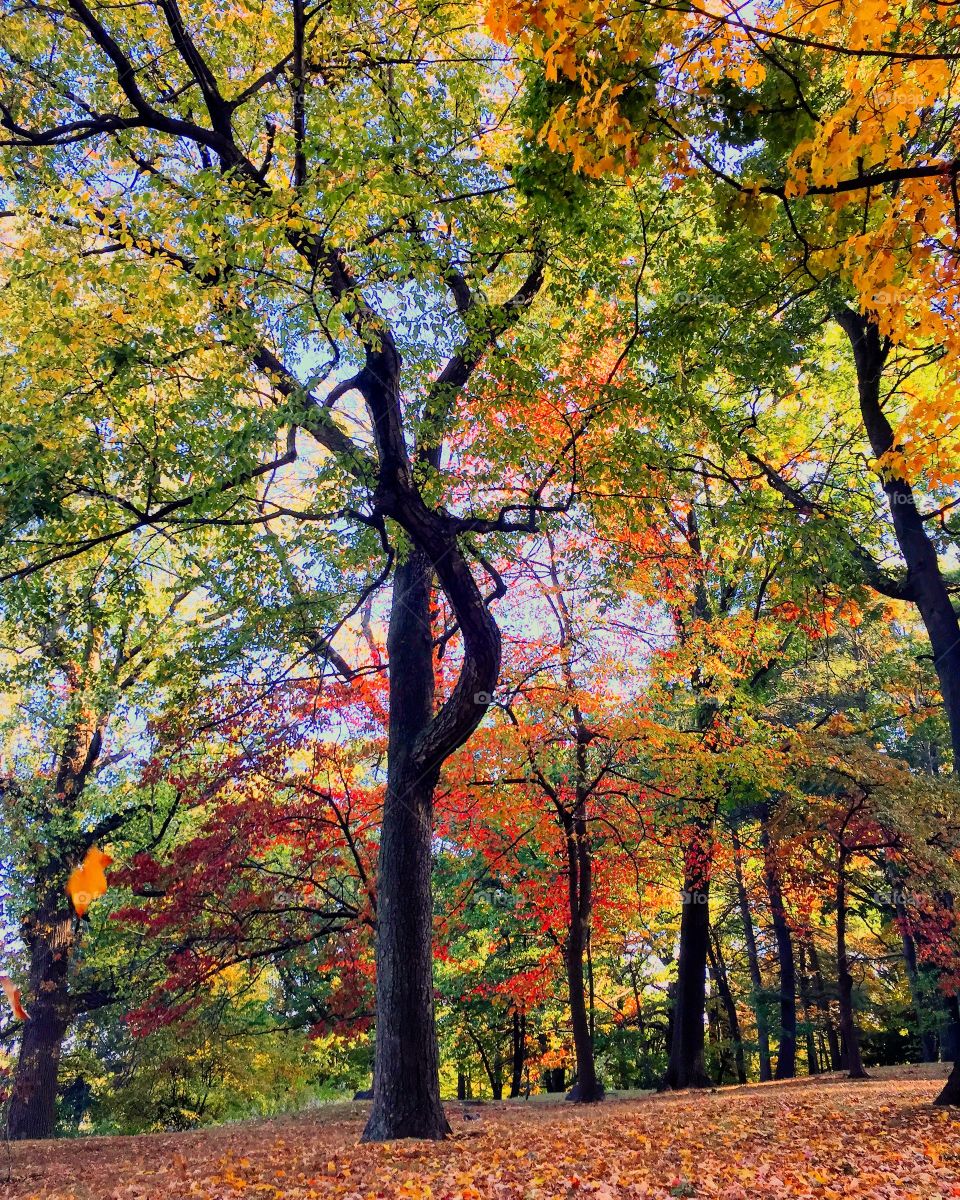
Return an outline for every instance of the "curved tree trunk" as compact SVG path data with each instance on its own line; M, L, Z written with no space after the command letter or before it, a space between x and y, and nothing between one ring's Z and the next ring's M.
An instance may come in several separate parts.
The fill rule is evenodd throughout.
M458 541L462 525L444 509L430 509L421 493L409 451L400 396L401 357L391 334L376 321L368 329L365 366L355 380L371 418L378 461L375 502L379 517L395 520L405 532L412 547L396 568L388 634L389 672L389 724L387 782L378 866L376 1024L376 1054L372 1109L362 1138L368 1141L407 1137L442 1138L450 1131L439 1098L439 1059L434 1012L432 945L432 878L433 796L442 765L474 732L488 709L499 678L502 648L499 630ZM438 711L434 712L435 685L430 605L434 576L452 609L462 639L463 657L456 684ZM481 358L484 341L449 359L426 403L427 414L438 420ZM487 331L490 338L505 330L542 284L543 263L537 256L529 276L514 298L499 308ZM442 449L437 444L417 447L416 464L439 469Z
M738 1083L743 1084L747 1083L745 1055L739 1019L724 960L719 936L714 929L708 944L710 968L724 1010L733 1048L735 1073Z
M908 598L917 606L930 641L951 737L955 771L960 773L960 618L953 606L936 550L917 506L912 488L906 480L888 475L883 481L897 541L908 570ZM895 448L894 431L883 409L880 390L882 374L890 346L882 339L876 325L848 308L837 313L837 319L849 338L854 354L862 419L874 456L880 458Z
M929 638L951 737L954 771L960 773L960 618L953 606L936 550L917 506L912 488L907 480L890 475L883 480L897 541L908 570L909 599L916 605ZM874 456L880 458L896 447L893 429L883 409L880 391L881 378L890 344L882 339L876 325L860 314L844 307L836 318L850 339L856 367L861 414ZM960 1103L960 1074L955 1069L937 1103Z
M687 851L684 883L678 963L678 977L675 993L670 1054L667 1069L661 1085L663 1089L702 1088L713 1086L704 1063L704 1024L706 991L705 987L709 937L709 848L706 843L707 834L704 830L701 836L694 838Z

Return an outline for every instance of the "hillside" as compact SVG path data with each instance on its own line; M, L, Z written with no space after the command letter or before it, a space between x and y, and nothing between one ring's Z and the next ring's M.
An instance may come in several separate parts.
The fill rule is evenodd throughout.
M9 1148L10 1181L0 1192L5 1198L54 1200L227 1200L234 1197L303 1200L336 1197L346 1200L533 1200L696 1197L747 1200L870 1198L874 1200L932 1200L960 1195L960 1114L929 1106L943 1072L934 1066L877 1070L869 1082L850 1083L837 1076L716 1091L613 1100L595 1108L517 1102L475 1107L447 1106L455 1136L443 1144L413 1142L358 1146L366 1105L331 1105L297 1117L189 1133L16 1144Z

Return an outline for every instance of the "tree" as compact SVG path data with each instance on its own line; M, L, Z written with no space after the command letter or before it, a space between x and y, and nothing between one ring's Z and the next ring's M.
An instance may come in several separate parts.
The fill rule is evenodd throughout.
M595 1061L594 975L594 929L596 905L613 906L617 888L613 881L641 868L646 808L642 787L634 781L631 765L643 727L642 709L631 694L641 644L618 630L598 601L609 590L589 559L587 541L570 535L562 540L549 533L525 550L519 569L525 583L523 623L550 629L535 639L516 634L499 704L500 724L485 740L483 751L469 755L466 787L473 795L461 802L471 815L471 839L476 839L485 819L477 806L490 806L502 824L501 805L514 818L486 844L492 862L518 852L513 837L518 805L529 823L524 840L539 847L538 889L544 896L537 908L557 909L557 938L563 960L578 1079L570 1096L580 1103L594 1103L604 1096ZM612 697L603 696L603 684L616 672L620 681ZM620 617L625 620L632 607L625 600Z
M77 961L84 936L86 906L67 894L71 875L91 852L141 818L149 801L137 793L123 765L132 754L122 733L132 706L147 699L170 655L183 645L180 609L187 593L176 561L139 549L71 565L57 577L36 578L4 598L4 686L23 708L7 725L1 795L7 838L5 869L8 880L6 919L19 925L28 960L24 1023L6 1124L11 1139L49 1137L53 1133L59 1064L65 1036L78 1015L112 1003L117 995L111 979L84 978Z
M508 170L472 153L484 137L499 138L509 160L508 95L489 88L490 54L476 49L455 8L412 15L389 6L331 14L302 6L270 12L262 39L228 7L190 17L164 1L133 14L68 0L54 10L35 4L2 29L5 63L17 63L3 108L4 175L17 199L17 214L38 221L45 245L65 233L108 272L144 258L206 309L198 335L235 349L245 366L246 391L265 397L264 409L232 432L243 452L192 480L174 472L173 496L108 489L104 510L125 513L124 521L11 565L22 576L89 545L190 514L219 520L237 492L244 512L228 519L264 524L282 518L350 526L349 539L379 538L382 564L373 583L392 578L388 776L380 841L375 1099L366 1137L443 1136L447 1127L439 1101L432 987L430 869L433 796L442 763L475 731L494 692L500 666L500 637L464 538L533 528L538 511L565 505L569 481L561 464L547 464L533 493L479 510L456 495L456 464L445 459L444 442L463 389L543 288L550 249L549 219ZM455 616L461 649L460 676L439 704L435 703L431 595L435 579ZM316 442L314 493L304 509L269 497L273 474L298 456L298 428ZM286 452L266 460L257 453L287 429ZM358 110L356 83L371 80ZM254 479L263 487L255 498L242 488Z

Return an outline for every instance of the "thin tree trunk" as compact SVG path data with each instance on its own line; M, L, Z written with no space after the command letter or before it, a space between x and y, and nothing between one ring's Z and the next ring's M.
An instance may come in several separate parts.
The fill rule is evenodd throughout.
M934 1030L928 1026L923 997L920 970L918 965L916 944L909 930L909 918L902 890L902 882L892 865L888 865L886 875L892 891L894 909L901 935L901 949L904 966L916 1018L922 1062L935 1062L937 1058L937 1040Z
M811 937L808 947L808 951L815 989L817 1007L820 1011L827 1040L830 1062L829 1070L836 1071L841 1069L841 1057L838 1033L832 1017L823 974L815 944Z
M744 1049L740 1025L735 1002L730 986L719 938L713 930L714 937L708 942L710 967L725 1014L733 1046L735 1070L737 1079L740 1084L745 1084L747 1079Z
M706 971L709 935L709 862L708 831L704 830L687 846L678 963L678 975L675 993L670 1055L666 1072L661 1085L663 1089L703 1088L712 1086L704 1061L704 1028L706 987Z
M516 1098L520 1097L526 1056L526 1011L515 1007L513 1012L512 1031L512 1060L510 1098Z
M769 1081L772 1077L768 1022L754 926L743 875L741 846L736 828L731 830L734 855L734 867L739 909L742 923L752 990L752 998L757 1024L759 1067L759 1077L761 1082Z
M764 858L764 878L770 902L771 913L777 949L780 985L780 1023L777 1062L774 1078L779 1080L796 1077L796 984L794 955L791 931L787 920L781 887L766 822L761 824L761 835Z
M805 1033L808 1075L818 1074L820 1069L815 1036L814 1024L812 1019L809 980L807 972L807 963L806 946L802 938L798 944L799 954L798 973L799 989Z
M725 1082L729 1061L729 1056L723 1044L724 1040L717 1000L716 996L712 994L707 997L705 1008L707 1021L706 1026L708 1043L711 1053L706 1061L715 1063L715 1082L717 1086L722 1086ZM715 982L711 972L708 968L708 979L711 983Z
M846 901L845 854L841 849L836 890L837 928L837 957L840 1027L846 1068L849 1078L868 1078L861 1059L859 1039L852 1002L853 979L850 972L846 941L847 906Z
M415 551L397 566L388 636L390 701L387 787L381 831L377 895L376 992L376 1039L373 1105L363 1137L368 1141L402 1137L443 1138L450 1130L440 1101L439 1061L434 1012L432 937L432 856L433 798L439 770L420 772L412 765L410 751L433 717L434 675L430 606L433 569L425 554Z
M954 994L949 994L944 997L943 1003L944 1017L941 1027L940 1039L944 1061L952 1061L960 1057L960 999Z
M498 1052L495 1056L493 1066L493 1072L491 1080L492 1098L497 1101L503 1100L503 1060L502 1055Z
M566 951L568 995L577 1065L577 1082L571 1097L579 1103L595 1103L603 1098L603 1090L597 1078L585 983L585 960L592 908L592 860L584 808L581 800L573 817L569 820L566 831L569 918Z

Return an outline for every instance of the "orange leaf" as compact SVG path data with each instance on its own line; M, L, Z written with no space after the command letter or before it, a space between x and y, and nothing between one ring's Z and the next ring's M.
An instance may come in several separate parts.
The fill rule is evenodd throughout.
M9 977L5 976L0 976L0 985L7 998L15 1018L19 1020L26 1021L29 1015L23 1007L21 1000L21 990L13 984Z
M100 850L94 845L87 850L83 863L72 870L67 883L66 889L77 915L82 918L93 901L106 893L108 886L104 870L113 860L111 856Z

